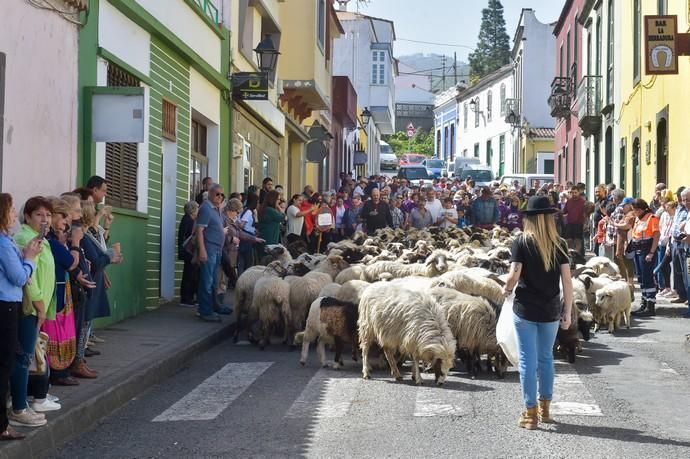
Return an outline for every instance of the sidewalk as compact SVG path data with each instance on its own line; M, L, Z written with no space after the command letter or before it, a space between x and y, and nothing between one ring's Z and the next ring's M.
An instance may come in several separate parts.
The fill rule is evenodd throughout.
M97 335L107 341L96 348L103 354L88 359L89 366L99 372L99 378L91 380L81 379L80 387L51 387L50 393L60 398L61 410L47 413L48 425L34 429L16 428L27 434L27 438L21 441L0 443L0 459L44 457L67 440L94 427L99 420L108 415L153 385L159 383L178 371L189 361L218 342L231 336L232 316L223 316L223 323L205 323L195 317L196 309L171 304L116 324L108 328L97 330Z

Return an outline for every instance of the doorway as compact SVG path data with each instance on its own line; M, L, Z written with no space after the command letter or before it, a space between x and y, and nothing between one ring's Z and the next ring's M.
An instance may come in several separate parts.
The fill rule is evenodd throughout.
M177 143L163 138L162 180L161 222L161 233L160 258L161 262L160 273L160 294L161 298L169 300L174 297L176 259L175 254L176 245L175 236L177 226L176 209L177 175Z
M635 138L633 143L632 152L632 192L634 197L640 197L641 193L641 169L640 146L640 138Z
M657 130L656 161L656 169L657 183L667 183L668 173L668 130L666 118L662 118L657 125Z

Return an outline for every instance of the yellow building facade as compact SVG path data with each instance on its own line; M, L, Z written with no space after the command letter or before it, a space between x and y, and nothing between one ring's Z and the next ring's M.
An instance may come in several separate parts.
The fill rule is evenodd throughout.
M666 183L669 188L675 190L680 186L688 184L688 163L690 159L690 92L687 85L690 80L690 56L679 56L679 75L647 76L645 69L645 59L644 16L661 14L678 15L678 32L684 32L690 29L688 0L668 0L664 2L655 2L643 0L631 0L618 3L621 10L617 16L621 24L620 47L616 49L620 54L620 76L617 82L621 89L621 101L615 109L616 121L620 129L620 139L616 146L625 162L621 164L621 185L629 195L649 199L653 196L655 185L660 182Z

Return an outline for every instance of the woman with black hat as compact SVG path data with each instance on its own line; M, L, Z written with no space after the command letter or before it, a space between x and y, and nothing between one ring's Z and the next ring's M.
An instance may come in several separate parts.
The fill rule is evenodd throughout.
M524 233L514 240L512 248L511 269L504 291L508 296L517 284L513 309L518 348L520 379L526 409L519 418L519 426L530 430L537 429L538 422L552 423L549 413L549 407L552 396L554 377L553 348L559 324L564 329L568 329L570 325L572 298L572 283L566 242L559 237L552 214L556 211L546 196L534 196L529 199L527 208L523 213ZM558 283L562 284L563 301Z

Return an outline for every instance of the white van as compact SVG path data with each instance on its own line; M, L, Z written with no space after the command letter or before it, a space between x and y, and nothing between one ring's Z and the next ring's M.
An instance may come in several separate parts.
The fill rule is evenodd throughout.
M454 160L446 162L446 167L442 175L445 177L449 178L453 178L455 174L455 158Z
M475 184L475 187L480 187L490 186L494 179L493 171L490 166L478 164L471 164L463 168L459 176L457 174L456 177L463 181L468 177L471 177Z
M510 175L504 175L500 181L500 185L505 185L509 188L512 187L514 181L518 182L519 187L525 187L528 191L531 189L537 189L546 184L550 183L554 183L554 174L512 174Z
M480 165L481 163L480 159L475 157L456 157L454 164L454 177L461 177L464 169L468 167L475 167Z

